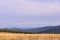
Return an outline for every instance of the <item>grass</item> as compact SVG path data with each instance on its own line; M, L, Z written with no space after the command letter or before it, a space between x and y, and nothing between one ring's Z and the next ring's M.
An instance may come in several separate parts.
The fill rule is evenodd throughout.
M60 40L60 34L22 34L24 33L20 34L14 33L9 33L1 32L0 35L0 40Z

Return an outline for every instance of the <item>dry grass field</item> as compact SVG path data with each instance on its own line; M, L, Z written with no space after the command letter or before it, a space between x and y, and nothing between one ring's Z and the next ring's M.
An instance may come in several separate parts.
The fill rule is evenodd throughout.
M21 34L9 33L0 33L0 40L60 40L60 34Z

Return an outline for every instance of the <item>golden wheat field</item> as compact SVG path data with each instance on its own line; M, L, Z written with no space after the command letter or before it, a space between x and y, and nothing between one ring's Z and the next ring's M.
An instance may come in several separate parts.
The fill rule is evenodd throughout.
M0 33L0 40L60 40L60 34L21 34L9 33Z

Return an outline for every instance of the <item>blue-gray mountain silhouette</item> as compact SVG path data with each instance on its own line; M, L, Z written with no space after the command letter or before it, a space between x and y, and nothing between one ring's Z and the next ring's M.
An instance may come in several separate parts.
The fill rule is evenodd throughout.
M14 28L5 28L1 30L8 30L20 32L32 33L60 33L60 25L58 26L48 26L37 28L30 29L26 29Z

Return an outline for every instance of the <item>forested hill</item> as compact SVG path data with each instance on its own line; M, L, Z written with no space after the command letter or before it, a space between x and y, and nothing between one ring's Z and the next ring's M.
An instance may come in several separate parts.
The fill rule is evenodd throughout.
M4 32L13 33L23 33L28 34L26 33L31 34L36 34L47 33L52 34L50 33L57 34L57 33L60 34L60 25L58 26L49 26L37 28L29 29L24 29L26 30L22 29L22 30L18 28L14 28L8 29L9 28L4 29L0 29L0 32Z

